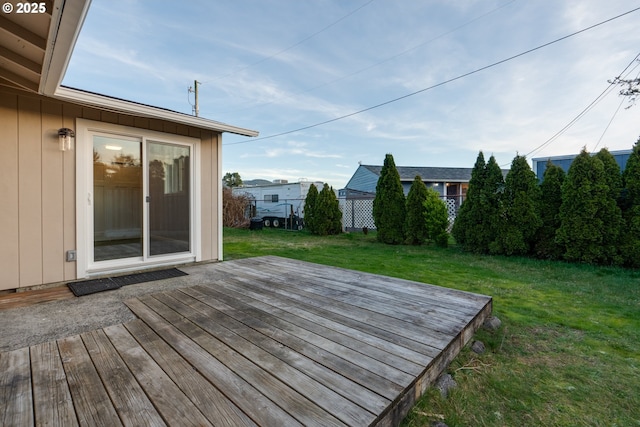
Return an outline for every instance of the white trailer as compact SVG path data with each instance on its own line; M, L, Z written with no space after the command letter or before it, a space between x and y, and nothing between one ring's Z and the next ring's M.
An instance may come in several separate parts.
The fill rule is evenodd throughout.
M324 183L320 182L302 181L291 183L284 180L277 180L272 183L263 185L237 187L233 188L233 195L245 195L251 200L255 210L251 215L262 218L265 227L283 228L292 229L300 229L303 227L304 209L304 203L311 185L315 185L318 191L322 190Z

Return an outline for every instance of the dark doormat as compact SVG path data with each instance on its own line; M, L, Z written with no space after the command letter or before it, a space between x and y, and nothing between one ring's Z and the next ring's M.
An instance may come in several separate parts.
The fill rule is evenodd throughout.
M68 283L68 286L77 298L78 297L91 294L109 290L114 290L120 288L120 286L112 281L110 278L102 278L98 279L95 279L71 283Z
M118 289L123 286L128 285L184 276L189 274L173 267L172 269L160 270L107 278L102 278L83 281L70 283L67 284L76 297L87 295L104 291Z
M122 286L165 279L183 276L188 274L176 268L169 269L145 272L109 278L115 283Z

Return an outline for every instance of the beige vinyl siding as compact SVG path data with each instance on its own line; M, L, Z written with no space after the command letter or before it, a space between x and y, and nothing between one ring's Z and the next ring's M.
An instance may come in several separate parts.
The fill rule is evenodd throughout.
M201 139L200 171L202 176L201 193L201 208L202 231L200 237L203 261L221 259L219 251L218 204L220 137L219 133L164 121L118 114L56 100L6 87L0 85L0 147L2 151L3 164L0 173L0 290L22 288L76 279L76 264L65 260L66 250L76 249L76 193L75 189L76 175L75 151L59 152L57 132L62 126L76 130L76 118L81 118L194 137Z

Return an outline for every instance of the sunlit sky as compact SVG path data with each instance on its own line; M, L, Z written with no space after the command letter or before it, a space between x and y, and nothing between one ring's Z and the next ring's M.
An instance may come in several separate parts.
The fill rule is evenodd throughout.
M607 81L621 74L634 79L640 72L640 63L633 60L640 52L640 10L505 62L500 62L640 7L640 1L618 0L303 0L200 0L180 1L136 0L93 0L74 50L63 85L191 114L194 95L187 90L199 80L199 116L260 132L260 138L223 134L223 172L238 172L243 179L304 179L327 182L337 189L344 187L360 163L381 165L387 152L393 154L397 166L472 167L480 149L506 168L517 153L531 158L577 153L584 147L593 152L605 147L613 151L631 148L640 135L640 104L631 107ZM556 138L550 140L596 100L595 105Z

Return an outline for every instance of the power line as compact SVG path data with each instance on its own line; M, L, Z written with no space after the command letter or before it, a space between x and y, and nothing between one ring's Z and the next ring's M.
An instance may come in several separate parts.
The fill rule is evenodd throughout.
M626 99L622 98L620 103L611 118L600 137L598 141L594 147L593 152L595 152L595 151L605 135L614 119L622 106L625 100Z
M611 124L617 115L620 109L625 101L625 97L622 97L621 101L611 118L609 122L605 128L598 141L594 147L593 151L596 152L595 151L605 135L609 128ZM634 59L635 62L639 56L640 58L640 52ZM629 74L638 66L637 64L635 68L631 70L630 70ZM640 72L636 77L636 79L640 76ZM622 75L624 72L620 74L620 78L622 78ZM616 80L615 80L611 82L614 84Z
M547 146L554 141L588 112L607 95L612 91L615 86L615 83L610 83L596 98L575 117L566 125L549 139L525 155L527 157ZM618 76L622 77L636 60L640 57L640 52L625 68ZM630 74L637 66L629 71Z
M280 55L300 45L331 28L359 11L376 0L370 0L354 10L348 13L337 20L317 31L297 42L271 55L262 58L243 67L239 68L234 71L219 77L216 79L221 79L260 64Z
M225 145L234 145L270 139L294 133L332 123L341 120L394 103L399 101L453 82L470 76L502 64L549 46L577 35L598 27L632 13L640 10L640 7L638 7L580 30L512 56L463 74L419 90L360 110L341 116L314 124L302 127L292 130L254 139L224 144Z
M513 3L518 0L511 0L503 4L455 27L439 34L427 40L402 51L391 56L348 74L336 78L301 91L290 93L289 97L310 92L315 90L338 82L359 74L391 61L399 57L444 37L472 24L500 10ZM233 112L242 111L260 106L264 106L272 104L275 101L270 101L259 104L233 110Z

